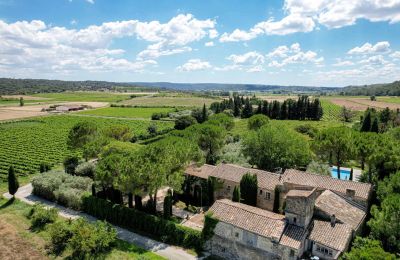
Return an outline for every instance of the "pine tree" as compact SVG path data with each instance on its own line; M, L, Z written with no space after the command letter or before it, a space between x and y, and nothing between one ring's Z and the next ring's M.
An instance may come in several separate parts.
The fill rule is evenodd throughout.
M19 184L17 178L15 174L14 167L12 166L10 166L8 173L8 188L9 192L13 197L17 191L19 187Z
M371 131L371 114L369 110L367 114L365 117L360 130L362 132L367 132Z
M240 189L238 186L235 186L233 192L232 201L235 202L240 202L240 196L241 198Z
M372 124L371 129L370 131L373 132L378 133L379 131L378 119L376 116Z
M242 178L240 182L240 189L242 202L248 205L255 206L256 206L257 202L257 194L258 186L257 175L248 173L246 173Z

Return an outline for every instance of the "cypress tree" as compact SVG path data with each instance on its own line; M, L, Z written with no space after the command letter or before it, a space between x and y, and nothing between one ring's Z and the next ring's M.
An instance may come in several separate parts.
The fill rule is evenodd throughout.
M203 105L202 116L202 122L204 122L208 120L208 112L205 104Z
M17 191L19 187L19 184L17 178L15 174L14 167L12 166L10 166L8 173L8 188L9 192L13 197Z
M240 196L241 198L240 192L240 188L237 186L235 186L233 192L232 201L235 202L240 202Z
M247 118L251 117L253 113L253 109L249 99L247 97L244 104L243 112L242 110L242 116L243 118Z
M128 193L128 206L129 208L133 208L133 194L132 193Z
M280 190L276 185L274 192L274 197L273 212L278 213L279 213L280 201Z
M258 107L256 113L257 114L261 114L262 112L262 106L261 102L258 103Z
M379 131L378 119L376 116L372 124L371 129L370 131L373 132L378 133Z
M143 207L142 202L142 197L138 195L134 195L135 205L135 209L140 210L142 210Z
M172 215L172 195L171 190L168 190L168 194L164 199L163 211L163 215L165 219L169 219Z
M353 181L353 168L351 168L349 179L351 181Z
M234 101L234 110L233 112L235 117L239 117L240 116L241 106L239 101L241 100L239 98L235 98Z
M267 116L268 116L268 112L269 114L268 109L269 111L268 107L269 109L268 105L268 101L264 100L266 101L263 101L262 106L262 114L266 115Z
M371 131L371 114L369 110L367 114L365 117L360 130L362 132L367 132Z
M242 178L240 182L240 186L241 198L243 202L244 203L248 205L255 206L256 206L257 202L257 194L258 186L257 175L248 173L246 173Z
M286 99L282 104L281 106L280 113L280 119L284 120L288 119L288 107Z
M209 201L209 205L212 205L214 202L215 201L214 196L214 181L213 177L209 176L207 180L207 189Z

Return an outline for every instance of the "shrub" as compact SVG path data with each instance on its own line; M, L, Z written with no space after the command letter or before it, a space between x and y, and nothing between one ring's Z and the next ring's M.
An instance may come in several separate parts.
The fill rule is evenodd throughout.
M267 124L269 122L269 118L266 116L262 114L258 114L249 118L248 123L248 129L253 130L257 130L262 127L262 126Z
M174 128L178 130L182 130L188 127L197 123L196 119L193 117L189 115L185 115L187 116L182 116L178 118L175 120L175 124Z
M152 215L116 204L114 204L108 201L91 196L85 196L83 199L83 210L89 214L114 224L119 225L135 232L143 232L155 238L161 239L164 242L188 248L200 249L202 247L201 232L182 226L171 221L160 218L156 216Z
M55 201L63 205L76 209L80 209L82 201L81 198L84 192L90 192L93 181L89 178L85 177L73 176L62 172L56 171L51 171L49 172L43 173L37 176L32 180L33 192L36 195L52 201Z
M106 223L101 221L96 221L95 224L90 224L87 220L80 218L73 223L72 232L73 234L69 241L69 245L73 252L73 256L76 258L84 259L94 254L95 255L99 253L105 252L110 249L113 243L115 243L117 234L116 230Z
M46 209L42 206L38 204L35 204L31 209L28 215L28 217L31 221L31 228L35 229L38 228L43 228L46 224L55 222L56 218L57 220L58 210L54 208Z
M77 166L76 171L75 169L75 174L78 176L88 177L93 178L94 176L95 167L94 163L90 162L85 162Z
M63 163L64 168L66 173L73 174L71 175L75 174L75 170L79 163L79 158L76 156L70 156L66 157Z
M295 128L295 129L298 133L305 134L312 138L313 138L317 135L318 131L318 129L313 126L309 124L303 124L305 125L300 125Z
M41 166L39 168L40 173L46 172L50 170L51 170L51 165L47 163L43 162L39 165Z
M72 237L73 233L71 222L72 221L60 221L50 225L48 230L50 238L50 250L54 253L58 255L58 254L62 253L67 246L71 237Z

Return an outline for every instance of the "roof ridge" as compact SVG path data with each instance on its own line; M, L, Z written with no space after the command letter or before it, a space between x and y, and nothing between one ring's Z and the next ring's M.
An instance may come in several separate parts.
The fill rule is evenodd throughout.
M234 164L230 163L222 163L217 166L222 165L227 165L247 170L253 170L257 171L264 172L272 174L277 175L279 176L280 174L264 170L256 168L250 168L239 165Z

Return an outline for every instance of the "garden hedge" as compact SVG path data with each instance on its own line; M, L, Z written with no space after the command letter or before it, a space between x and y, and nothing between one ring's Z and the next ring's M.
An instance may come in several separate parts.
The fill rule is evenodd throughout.
M139 232L147 234L154 238L162 241L166 243L193 249L201 250L203 243L201 232L175 223L171 221L130 208L113 203L90 195L83 197L83 210L89 214L94 216L100 219L105 220L111 223L128 229L134 232Z

